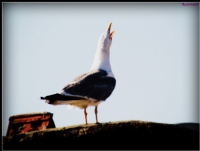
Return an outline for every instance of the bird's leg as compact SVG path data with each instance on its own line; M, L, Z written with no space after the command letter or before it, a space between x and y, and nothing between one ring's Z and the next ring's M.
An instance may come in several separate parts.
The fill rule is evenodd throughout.
M86 108L84 108L84 112L85 122L87 126L87 115Z
M94 109L96 119L96 123L98 123L98 119L97 115L98 111L97 110L97 106L95 106L95 111Z

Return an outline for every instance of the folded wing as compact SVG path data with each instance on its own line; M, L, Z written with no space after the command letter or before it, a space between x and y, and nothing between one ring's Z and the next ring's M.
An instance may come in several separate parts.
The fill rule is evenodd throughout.
M102 100L104 101L110 96L114 89L116 84L116 82L115 78L107 76L107 72L103 70L93 70L93 71L83 74L74 79L71 83L67 85L62 89L62 93L61 94L65 95L82 96L80 97L91 98L97 100Z

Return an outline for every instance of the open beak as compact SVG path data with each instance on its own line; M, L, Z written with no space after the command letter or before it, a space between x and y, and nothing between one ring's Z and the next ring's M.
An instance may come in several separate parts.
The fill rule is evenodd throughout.
M115 31L112 31L110 32L111 27L112 23L111 21L108 26L107 30L110 34L109 38L112 39L113 35Z

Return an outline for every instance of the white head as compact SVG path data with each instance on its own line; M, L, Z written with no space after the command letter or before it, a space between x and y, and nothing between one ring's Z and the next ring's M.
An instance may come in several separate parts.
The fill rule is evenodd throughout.
M101 34L99 38L97 50L96 52L92 66L90 70L99 69L105 70L106 71L110 74L112 75L110 76L115 76L112 73L110 62L110 48L112 41L112 36L113 38L114 31L110 31L112 23L112 21L108 26L107 30L102 34Z
M108 26L107 30L102 34L100 35L98 45L98 49L109 50L112 42L112 38L114 33L114 31L110 31L112 23L112 21Z

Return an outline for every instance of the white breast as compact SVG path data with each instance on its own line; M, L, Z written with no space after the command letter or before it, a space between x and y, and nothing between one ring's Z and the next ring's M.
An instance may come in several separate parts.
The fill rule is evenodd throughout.
M76 100L66 101L60 100L54 101L56 102L52 105L64 105L64 104L73 106L77 107L81 109L87 108L89 106L95 106L99 105L102 101L101 100L99 101L95 101L88 99L86 100Z

